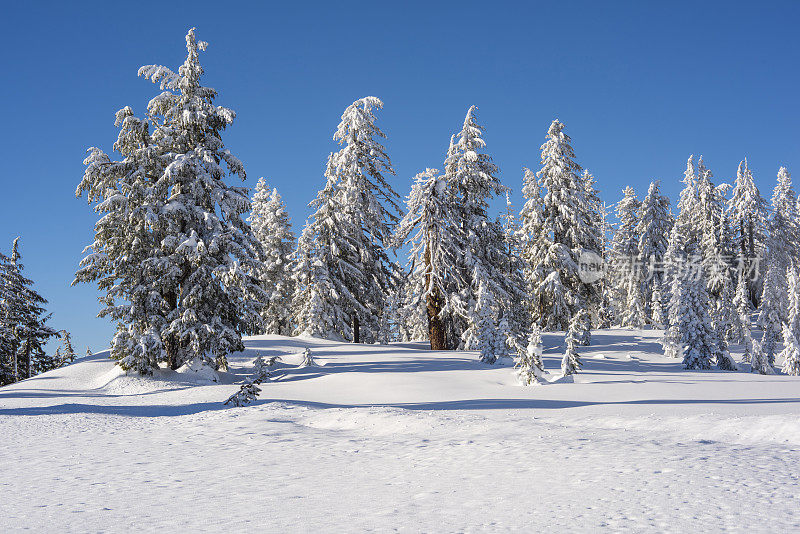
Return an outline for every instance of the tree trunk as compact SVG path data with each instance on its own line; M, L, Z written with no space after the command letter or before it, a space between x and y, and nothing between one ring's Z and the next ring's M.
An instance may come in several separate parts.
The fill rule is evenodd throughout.
M358 315L354 313L353 316L353 343L360 343L360 326L359 319Z
M430 244L428 243L425 250L424 259L426 268L425 283L426 290L428 293L426 300L426 309L428 321L429 338L430 342L431 350L447 350L447 346L444 325L440 315L442 307L440 291L438 287L431 288L432 281L431 270Z
M31 349L31 339L27 337L26 346L26 351L27 370L27 374L26 378L31 378L32 374Z
M170 369L176 370L180 367L179 354L179 343L174 334L168 334L166 339L164 341L164 346L167 357L167 362ZM174 292L166 295L165 299L172 310L177 309L177 296Z

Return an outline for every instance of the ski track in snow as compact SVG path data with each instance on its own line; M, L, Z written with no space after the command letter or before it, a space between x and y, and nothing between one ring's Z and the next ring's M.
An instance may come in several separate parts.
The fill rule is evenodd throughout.
M475 354L422 352L407 344L356 347L317 340L262 336L248 341L249 352L232 359L231 373L220 373L220 383L208 383L183 373L166 372L155 378L126 377L100 356L0 390L0 515L3 532L165 531L343 531L458 532L554 530L575 532L616 531L659 532L790 532L800 530L800 460L799 379L782 376L765 377L739 373L681 371L679 362L661 357L656 349L657 332L616 330L596 333L592 347L583 347L584 371L573 384L554 384L527 388L516 386L511 366L491 367L477 363ZM220 403L237 388L257 350L264 354L295 354L309 344L325 367L294 369L294 356L286 356L274 382L264 384L261 400L245 408L226 408ZM560 338L544 335L546 367L556 369Z

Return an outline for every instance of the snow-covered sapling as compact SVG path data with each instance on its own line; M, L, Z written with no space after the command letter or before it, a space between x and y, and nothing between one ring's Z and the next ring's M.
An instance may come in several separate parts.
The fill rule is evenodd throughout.
M298 367L307 367L318 366L312 355L312 350L307 346L302 353L302 361Z
M232 404L237 407L240 407L256 400L261 391L255 380L248 379L241 386L239 391L229 397L224 403L224 405Z
M543 381L542 376L543 371L542 358L543 349L541 335L538 325L534 324L530 335L527 350L519 352L515 367L517 370L517 375L521 383L526 386L540 383Z

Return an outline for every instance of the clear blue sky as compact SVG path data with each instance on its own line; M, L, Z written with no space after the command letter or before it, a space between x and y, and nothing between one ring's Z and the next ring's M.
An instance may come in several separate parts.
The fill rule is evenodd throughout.
M83 247L91 241L95 214L73 194L82 174L85 149L94 145L109 151L116 137L113 112L129 104L139 116L159 89L136 75L139 65L156 63L176 68L185 57L184 35L192 25L211 47L200 57L206 71L205 84L219 90L218 104L233 108L239 116L223 140L245 162L251 188L262 175L280 189L298 231L309 212L306 206L321 186L326 156L336 148L331 137L344 107L359 97L374 94L386 102L379 119L397 175L393 183L399 194L406 195L413 175L427 167L440 167L450 134L458 130L469 105L478 105L488 147L519 207L522 166L537 167L545 131L553 118L561 119L572 137L579 162L595 174L605 202L616 202L624 185L632 185L642 196L650 180L658 177L674 200L688 154L702 154L718 181L731 181L739 161L747 156L763 194L769 198L779 164L800 174L800 75L800 2L525 2L513 3L429 2L192 2L101 2L15 3L4 6L0 94L4 111L0 139L4 156L0 205L0 250L8 252L13 236L22 235L23 260L39 291L50 300L53 327L71 330L78 347L105 348L113 330L107 321L94 318L99 308L92 286L69 287Z

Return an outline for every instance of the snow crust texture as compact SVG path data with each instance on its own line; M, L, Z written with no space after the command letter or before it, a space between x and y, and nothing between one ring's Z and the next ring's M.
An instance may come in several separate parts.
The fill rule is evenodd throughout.
M800 509L796 506L800 471L800 378L714 371L685 371L678 360L661 357L657 332L646 330L593 331L591 347L582 347L585 368L570 383L520 387L510 360L486 367L475 352L430 352L422 344L354 345L304 338L262 336L246 339L247 351L230 356L231 371L218 373L218 382L197 379L193 373L166 371L147 378L121 373L103 353L0 390L0 512L4 532L171 531L358 531L443 532L515 531L760 532L792 532L800 528ZM281 355L257 402L241 409L221 405L251 371L254 358ZM563 334L543 334L543 366L556 374L563 350ZM318 366L299 367L306 347L312 348Z

